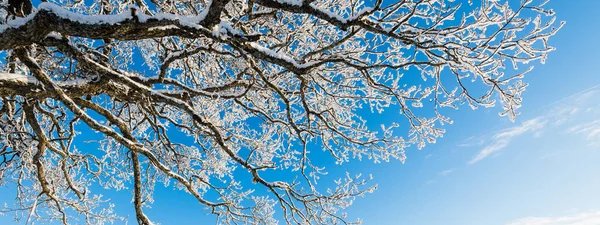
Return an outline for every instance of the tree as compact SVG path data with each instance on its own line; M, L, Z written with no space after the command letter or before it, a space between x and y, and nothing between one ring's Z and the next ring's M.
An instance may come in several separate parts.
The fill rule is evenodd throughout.
M153 224L143 208L152 202L154 184L160 182L185 191L217 216L219 224L275 224L278 220L290 224L335 224L348 222L343 210L357 197L376 189L359 176L350 175L336 181L335 186L317 184L317 180L327 172L315 157L327 156L338 163L364 158L376 161L405 160L404 150L413 144L419 148L433 142L445 132L440 126L451 121L442 112L462 105L491 107L500 102L503 108L501 114L514 118L526 85L521 79L531 68L520 68L533 61L543 61L552 49L546 42L563 24L555 25L553 13L537 0L512 1L484 0L477 4L446 0L363 1L359 0L165 0L133 0L117 1L103 0L91 3L83 1L46 1L27 11L3 2L3 23L0 27L0 50L2 54L0 78L0 184L16 186L16 204L3 209L22 219L71 223L102 224L116 219L109 202L93 193L100 187L118 190L132 185L132 200L138 224ZM386 110L399 110L402 119L376 129L365 120ZM28 1L16 1L23 6L32 4ZM83 142L90 139L99 140L96 144Z

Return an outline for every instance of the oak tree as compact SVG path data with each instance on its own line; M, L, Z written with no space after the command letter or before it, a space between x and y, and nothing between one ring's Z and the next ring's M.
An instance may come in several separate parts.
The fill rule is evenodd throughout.
M465 105L475 108L502 105L500 114L515 118L526 85L521 78L533 68L528 63L543 62L552 48L546 42L563 25L555 22L554 12L544 7L545 0L483 0L474 2L445 0L104 0L97 1L67 0L43 1L35 6L28 0L3 0L1 10L0 47L0 185L13 186L16 201L0 210L13 214L24 223L32 221L56 221L66 224L101 224L120 219L113 211L111 202L95 193L103 188L114 190L130 188L138 224L152 224L152 216L144 212L145 206L152 204L154 186L161 183L187 193L201 204L223 224L328 224L351 223L344 211L355 198L376 189L367 179L355 174L340 178L331 183L317 180L326 176L325 161L341 164L353 159L368 159L374 161L405 160L404 150L413 145L420 149L443 135L442 125L452 121L444 115L445 110ZM386 110L398 111L398 117L388 119L379 127L367 122Z

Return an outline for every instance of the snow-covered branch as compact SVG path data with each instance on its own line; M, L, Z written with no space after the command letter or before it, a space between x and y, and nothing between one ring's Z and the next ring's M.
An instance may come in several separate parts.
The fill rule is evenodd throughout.
M18 18L14 20L9 20L7 24L0 25L0 51L41 42L50 32L56 32L63 35L97 39L111 38L121 40L140 40L161 37L178 36L190 38L195 38L201 35L210 34L210 30L202 27L205 13L188 17L174 14L162 13L150 16L141 13L137 7L130 6L129 10L115 15L87 15L70 11L52 3L44 2L39 5L37 11L24 18Z
M501 114L514 118L521 103L521 95L527 86L521 79L533 68L526 64L544 61L552 49L548 41L561 27L543 1L482 1L469 6L446 0L365 1L327 0L260 0L242 1L220 0L164 1L144 0L53 3L44 2L31 8L7 6L0 9L0 50L0 146L0 184L11 183L18 186L16 204L0 212L23 212L32 220L59 221L66 224L76 220L91 224L103 224L117 220L111 204L91 191L97 186L117 190L130 186L138 224L151 224L153 216L143 210L152 203L154 186L159 182L181 189L207 208L222 224L329 224L350 223L343 212L355 199L376 190L363 176L348 174L328 183L326 166L339 165L354 159L367 159L377 162L405 159L404 151L412 146L421 148L444 135L443 125L453 122L444 115L446 108L502 106ZM79 134L82 125L97 132L98 151L93 151L77 140L94 137ZM368 115L376 116L386 110L395 110L401 115L382 124L373 124Z

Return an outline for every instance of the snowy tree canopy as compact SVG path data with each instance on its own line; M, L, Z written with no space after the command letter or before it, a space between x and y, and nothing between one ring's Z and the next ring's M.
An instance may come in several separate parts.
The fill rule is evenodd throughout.
M66 224L102 224L119 219L110 202L95 191L129 189L139 225L152 224L152 216L143 212L152 202L154 186L160 183L187 193L205 207L198 210L214 214L219 224L337 224L352 223L343 211L354 199L375 189L364 176L349 174L329 184L321 178L328 172L322 165L328 160L341 164L353 159L366 159L374 161L405 160L404 150L410 146L422 147L443 135L442 125L452 121L443 115L443 109L467 105L473 108L502 105L500 114L514 118L526 86L522 79L531 69L529 62L543 62L552 48L546 42L563 24L556 23L552 10L543 7L546 2L537 0L485 0L474 2L446 0L152 0L54 0L16 7L4 0L0 12L0 185L13 185L17 201L0 210L14 215L24 223L32 221L57 221ZM389 123L375 126L366 121L387 109L400 112Z

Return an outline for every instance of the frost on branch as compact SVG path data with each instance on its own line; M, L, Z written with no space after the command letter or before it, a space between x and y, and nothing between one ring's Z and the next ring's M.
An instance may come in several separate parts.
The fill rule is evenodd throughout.
M338 0L261 0L123 1L104 0L100 1L53 1L40 3L29 15L9 16L1 9L0 43L0 185L16 186L16 202L3 208L0 212L13 214L21 221L57 221L67 224L103 224L120 219L109 200L94 191L99 189L130 190L138 224L152 224L152 215L145 215L144 208L152 204L154 186L160 183L188 193L214 215L220 224L340 224L354 221L343 212L356 198L375 190L368 178L349 174L332 182L325 181L327 170L323 165L342 164L352 159L368 159L376 162L405 159L404 150L412 145L421 148L443 135L442 125L452 122L444 114L444 109L467 105L472 108L502 106L500 114L515 119L526 85L522 80L534 62L544 63L548 53L554 49L546 44L562 25L555 23L552 10L544 8L545 1L484 1L471 5L449 0L356 1ZM379 126L366 121L386 110L398 110L398 116Z

